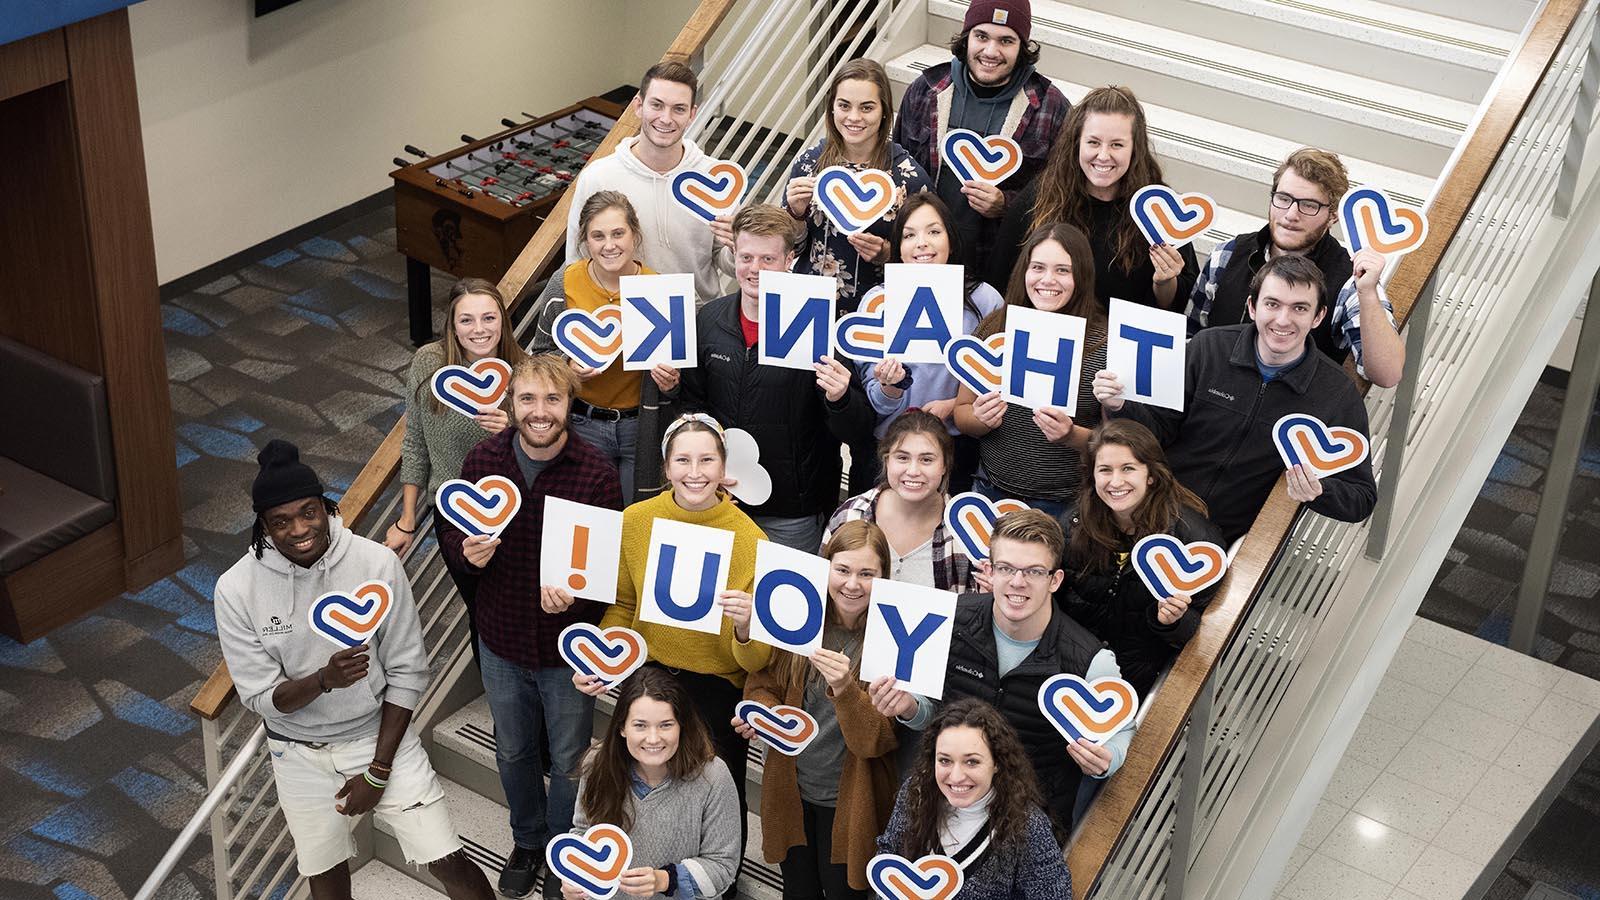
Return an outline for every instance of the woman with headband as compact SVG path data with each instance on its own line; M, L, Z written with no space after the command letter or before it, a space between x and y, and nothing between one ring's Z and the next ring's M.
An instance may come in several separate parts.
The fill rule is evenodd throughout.
M747 675L765 669L771 658L771 646L750 641L751 591L753 587L756 546L766 535L721 488L727 463L723 429L712 417L698 413L681 416L667 427L662 443L663 473L671 486L655 497L624 509L621 557L616 603L607 609L600 627L626 626L642 634L648 646L649 664L665 668L680 680L711 733L718 754L732 774L739 798L742 849L746 818L745 782L748 746L731 725L736 705L742 700ZM724 616L719 633L710 634L640 621L640 587L645 582L652 528L657 519L688 523L729 531L735 535L726 588L718 597ZM608 686L595 677L574 674L576 687L594 697L605 692Z

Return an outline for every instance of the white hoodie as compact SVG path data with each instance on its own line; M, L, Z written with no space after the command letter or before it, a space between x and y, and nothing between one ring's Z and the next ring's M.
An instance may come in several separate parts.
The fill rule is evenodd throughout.
M259 560L251 550L217 580L214 599L218 634L227 666L242 704L263 717L268 728L283 737L312 742L346 741L378 734L383 702L414 710L429 680L427 659L411 587L398 557L384 546L347 530L338 517L329 517L330 548L308 569L291 562L269 544ZM320 595L336 590L349 591L370 580L386 581L392 589L392 606L371 642L368 674L360 682L319 696L293 713L281 713L272 702L273 691L282 682L307 676L325 665L339 646L309 629L309 608Z
M631 151L639 136L625 138L611 155L592 160L581 170L573 187L567 225L566 261L568 265L585 258L578 220L584 203L591 195L606 189L626 194L639 216L642 233L639 251L642 262L660 274L694 273L699 307L725 293L722 272L731 273L731 256L719 250L708 223L672 198L671 181L680 172L708 168L711 161L691 139L683 139L683 157L671 172L658 173L648 167Z

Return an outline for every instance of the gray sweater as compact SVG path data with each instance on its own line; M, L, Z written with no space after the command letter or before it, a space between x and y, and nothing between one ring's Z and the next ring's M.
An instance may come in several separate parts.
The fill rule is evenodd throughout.
M634 795L632 806L633 825L627 832L634 851L628 868L665 868L680 863L693 877L699 898L718 898L735 881L742 856L738 801L734 783L725 762L714 756L697 777L681 783L668 779L641 799ZM592 823L580 803L574 814L573 833L583 833ZM687 900L681 890L673 900ZM582 797L582 782L577 793Z
M214 597L218 636L228 668L242 704L265 719L267 727L286 738L316 742L352 740L377 734L384 701L413 710L429 680L426 651L409 581L397 556L380 544L349 532L337 517L330 517L330 547L309 569L293 564L269 544L259 561L251 550L217 580ZM309 629L309 609L317 597L334 590L349 591L370 580L384 580L392 589L392 607L373 638L368 675L353 685L324 694L292 713L281 713L272 702L273 690L284 681L303 677L324 666L339 646Z
M403 438L400 483L419 485L424 493L418 504L418 514L431 505L437 489L444 481L459 477L466 454L478 443L491 435L474 420L449 407L437 410L428 382L445 361L443 346L436 340L418 349L411 364L406 381L406 429Z

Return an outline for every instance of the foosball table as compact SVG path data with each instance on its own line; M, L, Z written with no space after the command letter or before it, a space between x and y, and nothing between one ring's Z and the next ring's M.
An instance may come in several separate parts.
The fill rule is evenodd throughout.
M394 173L397 248L407 259L410 335L415 345L433 340L430 268L436 268L458 277L501 278L620 117L624 108L608 99L592 97L571 106L521 122L503 118L504 130L482 140L463 135L464 145L437 157L408 144L406 152L421 159L414 162L397 157Z

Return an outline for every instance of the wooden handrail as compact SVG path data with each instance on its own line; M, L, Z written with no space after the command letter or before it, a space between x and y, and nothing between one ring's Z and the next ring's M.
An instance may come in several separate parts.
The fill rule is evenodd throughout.
M503 296L509 299L512 313L518 311L541 275L549 270L565 247L566 223L571 202L570 194L564 194L498 283ZM347 490L340 502L341 515L351 528L359 527L399 470L406 421L402 415ZM660 61L688 62L701 52L737 0L701 0ZM220 662L191 703L191 712L212 721L223 713L236 694L225 664ZM593 154L598 158L612 153L623 139L638 133L639 122L630 105Z
M1301 508L1287 496L1282 478L1253 524L1193 639L1184 647L1128 749L1125 765L1108 783L1085 818L1067 855L1076 891L1081 897L1091 890L1151 789L1153 777L1172 755L1195 702L1221 656L1241 628ZM1439 264L1584 5L1584 0L1550 0L1507 66L1502 80L1428 209L1430 230L1425 244L1403 258L1385 288L1398 321L1403 326L1429 277Z

